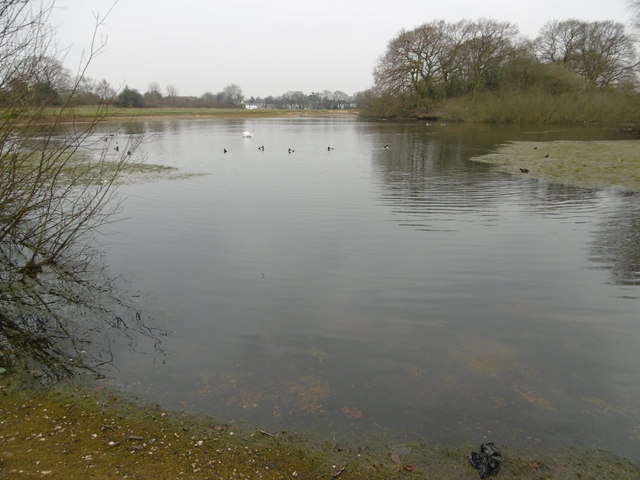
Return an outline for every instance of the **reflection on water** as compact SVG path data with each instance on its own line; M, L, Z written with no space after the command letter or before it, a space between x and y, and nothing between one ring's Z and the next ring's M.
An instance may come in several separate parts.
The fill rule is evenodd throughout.
M631 285L636 286L640 285L640 206L637 195L626 194L610 200L610 215L604 215L599 221L596 232L593 238L591 247L591 260L602 268L609 271L611 282L622 285ZM632 296L636 296L635 289L630 290Z
M295 429L363 443L419 439L475 444L486 438L511 447L589 445L636 457L640 444L640 362L638 312L638 197L614 191L591 191L508 176L468 159L508 140L616 138L616 132L581 129L547 132L448 125L402 124L299 118L293 119L172 121L143 123L149 137L143 152L148 160L207 175L182 180L124 186L126 220L108 238L107 253L112 269L127 275L135 289L145 292L144 307L175 335L168 341L169 361L161 366L145 356L121 352L111 379L125 389L168 406L213 414L223 419L255 422L265 428ZM243 130L255 130L252 140L240 137Z

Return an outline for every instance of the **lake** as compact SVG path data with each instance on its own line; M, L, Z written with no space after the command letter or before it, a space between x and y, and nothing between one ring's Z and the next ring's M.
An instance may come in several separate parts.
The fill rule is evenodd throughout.
M562 186L500 173L470 159L510 140L609 139L626 138L615 129L471 126L294 117L288 118L229 120L212 119L148 121L124 125L114 137L121 145L142 135L148 138L134 156L199 175L121 186L124 220L113 226L102 240L111 273L123 276L140 295L141 308L172 335L164 339L167 359L116 347L115 368L108 372L109 384L162 406L213 415L218 421L248 423L268 431L291 430L358 445L422 441L446 445L476 445L488 439L505 448L599 447L635 459L640 451L640 206L638 194ZM253 131L252 138L242 138L242 131ZM103 125L100 136L114 127Z

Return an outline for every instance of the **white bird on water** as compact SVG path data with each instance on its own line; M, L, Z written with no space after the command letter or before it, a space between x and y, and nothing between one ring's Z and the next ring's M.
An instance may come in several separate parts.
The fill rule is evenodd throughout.
M242 133L242 137L247 138L253 137L253 133L249 131L245 131Z

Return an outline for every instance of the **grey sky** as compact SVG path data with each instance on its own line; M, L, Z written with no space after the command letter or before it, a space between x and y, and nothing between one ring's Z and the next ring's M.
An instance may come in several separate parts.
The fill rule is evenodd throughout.
M239 84L246 96L277 96L289 90L299 90L308 93L321 90L341 90L351 95L371 86L373 69L379 56L384 54L387 43L402 29L411 29L423 23L440 19L451 22L467 19L487 18L515 23L525 37L534 38L546 21L573 18L585 20L615 20L627 25L630 17L625 0L446 0L437 2L425 0L272 0L212 1L198 0L118 0L101 31L107 42L106 49L90 66L87 76L99 80L104 78L115 87L128 86L144 92L152 81L158 83L164 92L167 85L174 85L180 95L200 95L208 90L215 93L232 83ZM113 0L57 0L52 22L58 27L58 41L61 47L70 47L65 64L74 71L82 52L90 43L94 22L94 13L106 14Z

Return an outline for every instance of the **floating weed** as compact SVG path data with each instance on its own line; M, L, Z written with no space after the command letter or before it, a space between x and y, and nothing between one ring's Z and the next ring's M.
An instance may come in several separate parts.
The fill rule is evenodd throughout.
M529 388L525 386L521 385L514 386L514 391L530 403L545 409L549 411L557 411L557 408L552 405L549 401L535 393Z
M504 371L518 368L516 350L508 346L489 339L474 339L465 343L462 348L452 352L452 356L460 363L470 370L482 374L493 377Z
M310 414L317 415L325 413L322 404L323 400L330 396L331 390L328 382L323 378L313 375L299 377L290 383L289 392L293 397L293 405L300 410Z
M513 142L500 146L494 153L473 157L472 160L495 165L498 170L508 173L588 188L598 188L615 187L628 191L640 191L640 140L620 140L616 141L563 141L541 142Z

